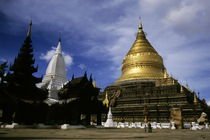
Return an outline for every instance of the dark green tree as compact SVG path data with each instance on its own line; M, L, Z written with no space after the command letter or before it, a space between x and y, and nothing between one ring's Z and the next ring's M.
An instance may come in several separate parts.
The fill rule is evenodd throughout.
M3 111L2 116L0 119L1 122L7 123L11 123L12 121L12 116L14 112L14 106L13 101L14 101L8 93L8 89L7 84L8 86L7 77L7 62L3 62L5 63L0 64L0 109Z
M7 97L6 95L5 97L5 88L6 90L5 85L6 85L5 82L6 82L5 80L6 74L7 62L4 62L0 64L0 108L2 112L2 116L0 117L0 121L3 122L10 122L11 118L12 117L8 117L8 115L5 117L4 117L6 113L4 112L6 111L4 111L6 107L5 106L5 100L6 102L8 98ZM4 119L7 118L9 119Z
M7 67L7 62L2 62L4 63L0 64L0 99L1 97L0 102L1 104L2 100L5 100L3 98L5 94L5 92L7 88L6 87L7 83L6 78L6 70L8 66Z
M6 88L6 69L8 66L7 67L7 62L2 62L4 63L0 64L0 97L2 97Z
M6 69L8 66L7 67L7 62L2 62L4 63L0 64L0 97L3 97L4 91L5 93L6 85Z
M42 90L42 89L37 88L36 85L37 83L41 82L41 78L38 78L33 75L38 69L38 67L34 67L35 60L33 54L32 42L31 37L31 32L32 22L30 22L30 25L28 31L27 36L19 52L17 57L16 57L12 66L10 66L10 68L11 74L8 74L8 82L10 89L10 93L16 97L21 99L28 100L34 100L32 101L40 100L44 100L47 96L47 92Z
M0 64L0 84L3 84L4 83L6 78L5 79L6 75L6 69L8 66L7 67L7 62L2 62L4 63Z

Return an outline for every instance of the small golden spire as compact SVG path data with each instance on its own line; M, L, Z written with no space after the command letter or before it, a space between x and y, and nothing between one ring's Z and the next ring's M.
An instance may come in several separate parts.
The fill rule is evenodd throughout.
M197 102L197 98L196 93L192 93L194 94L194 100L193 101L195 105Z
M29 24L29 28L27 33L27 37L30 37L31 36L32 24L32 20L30 20Z
M180 92L183 93L184 93L184 90L182 85L180 85Z
M103 104L104 106L105 104L108 109L109 105L108 95L106 91L105 99L103 100Z
M173 78L173 85L175 85L175 80Z
M92 83L94 88L96 88L97 87L95 78Z
M169 74L167 72L165 68L164 70L164 78L169 78Z

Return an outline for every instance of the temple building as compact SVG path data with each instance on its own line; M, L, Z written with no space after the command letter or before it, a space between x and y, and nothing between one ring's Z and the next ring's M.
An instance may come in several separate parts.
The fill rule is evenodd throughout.
M47 70L46 68L46 73L42 81L42 82L37 85L38 87L48 89L49 95L47 96L51 99L59 100L58 99L58 90L61 89L65 82L67 82L66 75L66 68L63 55L62 52L61 43L61 39L59 39L57 47L55 52L48 65Z
M87 73L85 72L84 76L75 78L74 79L74 75L71 80L66 83L59 91L58 95L59 99L59 105L62 104L62 106L67 106L64 108L57 108L57 110L53 112L57 114L58 114L59 118L61 118L61 120L65 120L65 119L61 117L66 117L66 118L70 124L80 124L89 125L92 123L90 122L97 124L97 125L101 125L101 114L105 112L106 108L104 107L102 102L98 100L98 96L100 89L100 88L95 87L91 74L89 80L87 77ZM54 121L59 121L59 119L54 119Z
M195 92L191 91L187 86L184 86L178 82L178 80L172 77L168 74L163 62L163 59L153 47L147 39L145 33L144 33L142 24L139 24L139 27L136 39L132 46L123 60L122 65L122 73L120 77L112 84L105 88L104 93L104 98L106 102L112 107L113 119L114 121L121 122L125 121L128 122L145 122L149 121L160 122L168 122L172 119L171 115L173 114L174 110L179 112L176 114L181 114L179 118L180 121L189 122L196 121L199 117L202 112L208 112L207 106L206 102L198 97ZM107 100L107 94L108 98L109 102Z

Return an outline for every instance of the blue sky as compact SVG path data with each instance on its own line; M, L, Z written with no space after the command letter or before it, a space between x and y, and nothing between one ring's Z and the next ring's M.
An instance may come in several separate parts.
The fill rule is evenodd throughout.
M0 0L0 61L8 60L11 64L14 58L17 54L25 38L29 21L33 19L32 37L34 52L36 63L39 67L38 76L44 75L50 55L53 51L53 47L57 46L58 37L61 36L62 42L62 48L66 57L68 78L70 79L73 73L77 76L82 76L85 70L88 74L92 73L99 87L103 88L112 83L121 75L121 64L123 58L131 46L135 39L135 35L138 29L139 19L139 15L141 17L145 31L150 42L153 46L164 59L164 63L169 73L180 82L184 85L188 84L190 88L196 92L200 92L200 96L210 102L210 26L210 8L210 1L206 0L126 0L29 0Z

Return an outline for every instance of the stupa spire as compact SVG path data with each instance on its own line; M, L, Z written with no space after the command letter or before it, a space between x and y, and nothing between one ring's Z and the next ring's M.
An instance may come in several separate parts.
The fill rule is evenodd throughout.
M53 76L55 75L63 77L65 80L66 78L66 70L65 65L64 58L62 54L61 43L60 39L58 42L58 44L56 50L53 56L50 61L50 62L46 71L46 75L51 75L50 78L53 74Z
M58 44L56 50L55 54L56 53L61 54L62 53L61 44L61 39L59 37Z
M27 37L31 37L32 24L32 20L30 20L29 25L28 32L27 33Z
M146 36L143 30L143 26L142 21L138 26L138 32L136 38L141 39L146 39Z

